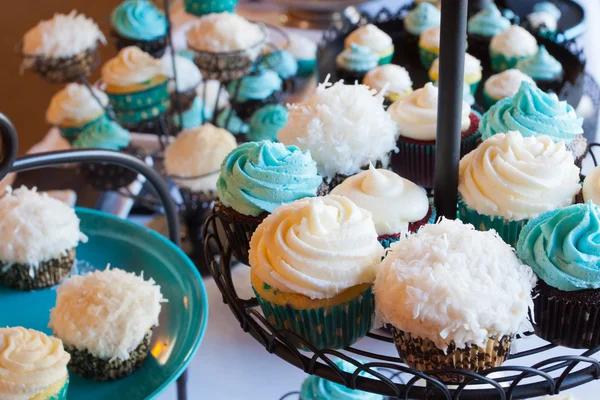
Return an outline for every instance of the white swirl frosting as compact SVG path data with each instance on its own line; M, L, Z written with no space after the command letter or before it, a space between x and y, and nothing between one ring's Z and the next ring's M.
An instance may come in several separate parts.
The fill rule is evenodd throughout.
M403 233L407 233L409 223L419 221L425 217L429 208L429 203L425 191L413 182L403 178L391 171L383 169L375 169L371 164L368 170L348 178L332 190L331 194L347 197L360 207L371 212L377 234L381 235Z
M385 65L379 66L369 71L364 78L363 83L372 89L376 89L380 93L388 84L386 92L400 95L412 89L412 82L408 72L406 69L400 66L392 64L387 64Z
M430 49L439 49L440 43L440 27L438 24L437 26L430 28L426 30L420 35L419 44L424 47Z
M532 78L517 69L510 69L493 75L485 81L484 89L488 96L492 97L493 99L500 100L507 97L511 97L515 95L520 87L522 82L525 81L535 84Z
M330 195L328 196L302 199L279 207L260 224L251 239L249 258L252 271L259 279L273 287L285 292L302 294L313 299L331 298L349 288L360 284L373 282L375 275L375 269L384 253L383 247L379 244L371 213L358 207L350 199L340 196Z
M101 71L102 79L109 85L119 87L123 87L148 81L156 76L163 75L163 67L160 60L154 58L137 47L131 46L121 50L116 57L105 63Z
M565 148L564 142L555 143L549 136L524 137L518 132L512 131L505 134L497 134L484 141L479 147L462 158L459 168L459 189L463 202L470 208L481 214L503 217L512 220L528 219L550 210L571 205L575 195L580 191L579 178L579 169L574 163L572 153Z
M424 87L395 102L388 108L387 112L397 124L400 136L402 136L414 139L427 141L436 140L438 103L438 88L431 83L427 83ZM463 100L461 114L461 130L464 131L468 129L470 125L470 119L471 107Z
M105 110L92 95L88 89L83 85L75 83L70 83L52 97L49 107L46 112L46 120L51 124L60 126L66 122L82 124L93 120L105 113ZM104 107L108 104L108 97L104 92L96 88L93 88L93 93Z
M525 29L517 25L511 25L509 28L493 37L490 43L490 49L492 52L502 54L509 57L521 57L534 55L538 50L537 41L534 36Z
M0 328L0 399L7 400L28 400L68 377L67 365L71 356L64 350L62 342L56 338L48 336L41 332L20 327L14 328Z
M358 45L365 46L376 52L383 52L389 49L393 44L391 37L373 24L368 24L360 27L348 35L348 36L345 40L345 46L349 49L352 42Z
M591 201L595 204L600 206L600 167L594 167L587 175L584 181L583 186L583 197L585 202Z

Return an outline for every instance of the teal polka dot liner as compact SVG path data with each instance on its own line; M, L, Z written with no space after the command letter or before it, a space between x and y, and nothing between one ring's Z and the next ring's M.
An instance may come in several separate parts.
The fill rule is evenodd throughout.
M276 330L288 330L295 333L319 349L341 349L350 346L366 335L372 327L375 315L375 299L371 287L360 295L349 301L327 309L323 308L302 310L297 310L287 306L282 306L269 302L263 298L255 291L258 302L268 323ZM297 347L301 349L305 347L290 335L286 338Z
M434 61L438 58L439 54L426 49L420 46L419 47L419 55L420 61L423 67L427 70L430 68Z
M167 88L168 81L140 92L121 94L115 94L107 93L111 105L115 112L137 111L151 108L156 105L161 104L164 100L169 98L169 94Z
M490 48L490 57L492 69L496 72L502 72L508 69L515 68L518 61L527 57L508 57L500 53L493 52Z
M73 142L84 129L88 127L98 123L106 119L107 119L106 114L104 114L99 117L82 125L65 128L66 127L58 127L61 134L69 143L73 143Z
M298 73L297 71L298 76L305 77L310 76L314 71L316 67L316 59L311 59L313 60L299 60L297 61L298 67Z
M229 12L234 12L236 5L237 7L238 0L185 0L185 10L189 13L198 16L200 16L212 13Z
M123 111L116 111L115 109L115 114L118 121L123 124L133 124L156 118L166 112L170 105L170 100L168 98L157 104L144 108L135 110Z

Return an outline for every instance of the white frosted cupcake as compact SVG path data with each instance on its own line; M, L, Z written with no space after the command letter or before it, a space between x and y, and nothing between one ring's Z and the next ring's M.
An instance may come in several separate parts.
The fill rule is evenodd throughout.
M538 50L537 41L534 36L525 29L517 25L511 25L510 27L492 38L489 49L492 68L499 73L508 69L514 68L519 60L534 56Z
M313 41L302 36L294 34L290 34L289 40L285 49L294 56L298 65L298 75L304 77L311 75L315 69L316 63L317 44Z
M484 98L484 104L487 109L500 100L505 98L514 96L520 88L522 82L525 81L535 85L535 83L531 77L516 69L510 69L491 76L485 81L483 94Z
M38 193L35 188L31 190L24 187L13 190L10 187L0 199L0 237L4 238L0 242L0 283L21 290L43 289L60 283L71 271L75 260L75 250L80 240L84 241L88 240L79 230L79 220L72 208L58 200L54 199L43 193Z
M406 69L400 66L392 64L379 66L369 71L363 79L363 84L378 92L382 92L384 88L387 89L383 93L384 99L390 104L412 92L412 82L408 72Z
M203 79L199 69L191 60L183 56L175 55L175 71L173 65L173 59L169 52L161 58L164 75L173 80L168 85L168 90L171 96L172 107L175 102L175 98L174 94L177 90L179 94L179 101L183 111L189 108L196 97L196 91ZM175 84L175 72L177 76L177 81Z
M148 354L153 328L158 325L162 302L166 302L161 293L160 288L152 279L146 280L141 276L118 269L108 268L102 271L98 270L85 276L75 275L63 283L57 290L56 306L51 310L49 326L56 337L60 338L71 357L68 367L72 372L85 378L103 381L119 379L132 374L141 367Z
M472 94L474 95L480 82L482 78L482 68L480 60L465 52L464 68L464 72L463 76L465 83L467 83ZM429 77L433 82L437 82L439 78L439 58L436 58L428 72Z
M380 65L388 64L391 62L394 52L394 46L391 37L373 24L367 24L360 27L349 34L345 40L345 46L347 49L351 48L351 44L353 43L357 45L366 47L377 53L380 57L379 62Z
M440 36L440 26L438 25L425 30L420 34L418 46L419 48L419 54L421 65L428 71L435 59L439 58Z

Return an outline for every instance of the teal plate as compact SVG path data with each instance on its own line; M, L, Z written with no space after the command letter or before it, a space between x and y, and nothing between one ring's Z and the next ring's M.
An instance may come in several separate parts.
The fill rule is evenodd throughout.
M179 377L191 360L197 350L205 331L208 315L208 306L206 292L197 269L183 252L169 241L151 230L102 212L80 208L76 210L81 222L81 231L88 236L88 242L77 247L78 269L93 267L101 270L108 264L138 274L143 271L145 279L152 278L160 285L163 296L169 301L163 304L160 316L160 325L154 329L150 354L140 370L129 377L113 382L96 382L72 375L67 396L71 399L102 400L133 400L154 398ZM0 326L23 326L52 334L48 328L49 310L55 305L56 293L54 288L32 292L22 292L0 287Z

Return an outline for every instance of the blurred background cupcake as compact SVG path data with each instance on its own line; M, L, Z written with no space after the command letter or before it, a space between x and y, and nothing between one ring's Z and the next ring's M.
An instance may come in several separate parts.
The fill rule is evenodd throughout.
M111 17L112 33L116 41L116 46L119 50L131 46L135 46L156 58L160 58L164 54L167 44L167 26L168 22L164 14L150 0L126 0L112 11Z
M546 91L553 90L551 91L557 92L560 87L564 73L562 65L557 59L550 55L544 46L540 45L536 54L532 57L523 59L517 62L516 67L519 70L532 78L540 89Z
M253 141L268 140L275 142L277 141L277 134L287 123L289 115L289 110L284 106L280 104L271 104L263 107L253 114L249 122L249 130L247 134L249 140Z
M315 42L300 35L294 34L290 34L285 50L292 54L296 60L298 67L298 75L301 77L308 77L313 73L316 67L316 58L317 46Z
M421 64L428 71L435 59L439 58L440 34L440 26L436 25L422 32L420 36L418 44L419 50L419 56Z
M526 21L528 25L536 31L538 31L542 37L549 37L557 32L558 21L562 14L559 8L554 4L548 1L545 1L534 4L532 12L526 16Z
M219 112L215 121L216 126L225 129L231 133L236 136L236 140L240 143L247 141L246 135L249 131L249 127L238 115L236 111L231 108L226 108Z
M284 90L287 94L294 92L297 85L296 82L297 81L296 77L298 73L298 63L292 54L286 50L272 49L269 53L265 54L257 65L258 70L263 69L272 70L276 72L282 80Z
M404 23L404 28L407 33L406 37L410 44L414 44L416 49L421 34L428 29L439 25L441 21L441 15L439 10L433 4L425 2L417 4L415 8L409 12L403 21Z
M498 9L495 3L489 2L487 7L478 12L468 20L467 29L469 46L478 57L487 57L489 45L492 37L502 32L510 27L511 23L508 19L504 17Z
M391 37L373 24L366 24L356 29L347 36L344 43L346 49L350 49L353 43L357 45L367 47L379 55L379 64L381 65L390 63L394 53L394 46Z
M517 69L508 69L508 70L492 75L485 81L483 93L484 105L487 110L489 108L499 101L505 98L514 96L520 88L522 82L524 81L535 84L532 78Z
M538 50L537 41L533 35L523 28L517 25L511 25L510 27L493 37L490 43L489 51L492 69L497 72L501 72L508 69L514 68L519 60L534 56Z
M233 13L237 5L238 0L184 0L185 10L188 13L198 16L202 16L207 14L216 13L226 12Z
M203 80L197 89L196 94L198 98L202 99L203 103L203 120L212 121L215 115L220 111L230 106L229 95L226 89L219 81L213 80Z
M480 60L469 54L465 53L463 78L465 82L469 85L470 90L473 95L475 94L480 82L482 78L482 68ZM437 82L439 78L439 58L436 58L432 64L428 72L429 77L433 82Z
M362 83L372 89L376 90L378 93L383 91L384 87L387 89L383 92L384 100L384 105L388 106L397 100L406 96L412 92L412 82L408 72L406 69L400 66L392 64L386 64L388 65L379 66L369 71L364 78Z
M351 42L350 47L344 49L336 58L336 70L339 79L342 79L349 84L353 84L355 81L361 83L367 72L378 66L379 56L376 52L365 46L361 46Z
M227 89L232 107L243 121L249 119L254 112L268 104L278 103L281 99L283 87L283 81L275 71L263 69L264 70L255 71L237 80L232 81L227 85Z

